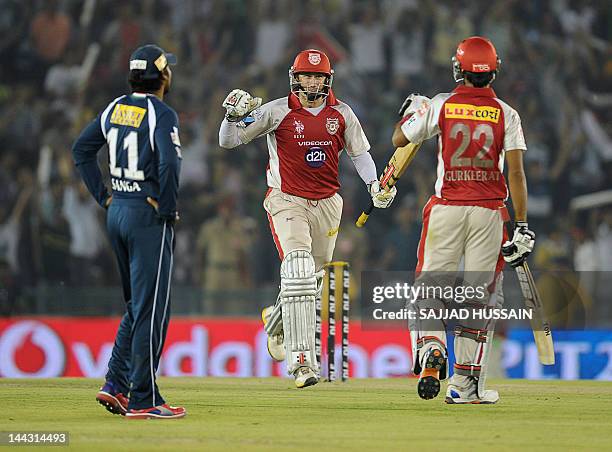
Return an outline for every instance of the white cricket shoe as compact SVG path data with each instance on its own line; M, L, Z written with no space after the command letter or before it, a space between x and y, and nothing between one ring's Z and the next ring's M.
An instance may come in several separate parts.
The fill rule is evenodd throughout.
M295 384L297 388L303 388L317 384L319 381L317 374L310 368L306 366L302 366L295 370L293 374L295 378Z
M494 404L498 402L499 398L498 390L485 390L483 396L484 397L478 397L477 388L477 382L475 379L471 379L471 384L466 388L462 388L449 382L446 393L445 403L450 404Z
M286 358L286 352L284 344L284 335L282 331L275 335L269 335L267 339L267 349L269 354L273 360L280 362L284 361ZM274 306L268 306L262 310L262 320L265 326L269 320L270 317L274 309Z

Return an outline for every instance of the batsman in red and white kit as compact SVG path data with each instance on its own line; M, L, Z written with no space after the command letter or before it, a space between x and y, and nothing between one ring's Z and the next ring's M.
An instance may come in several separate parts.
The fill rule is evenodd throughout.
M328 57L322 51L311 49L299 53L289 71L290 95L261 105L261 100L240 89L231 91L223 103L227 112L219 130L219 143L223 148L231 149L266 135L269 155L269 163L266 175L269 188L263 204L267 213L271 230L281 261L280 271L281 283L277 303L261 312L268 338L268 349L272 358L279 361L286 360L288 373L293 375L298 389L318 383L319 369L315 351L315 298L320 295L324 273L323 265L331 261L340 224L343 202L339 193L338 167L340 153L345 149L367 187L376 208L387 208L395 198L396 190L389 192L380 189L375 164L369 152L370 146L358 119L350 107L336 98L332 90L333 72Z
M526 146L518 113L498 97L490 86L498 74L500 62L493 44L488 39L475 36L461 41L452 60L454 79L461 84L451 92L438 94L431 101L412 94L411 116L407 115L397 124L392 140L397 147L438 136L438 159L435 192L423 209L423 226L418 251L417 276L421 277L426 272L457 272L463 257L465 275L477 280L469 281L470 285L482 285L488 287L487 298L480 303L500 306L503 299L501 292L501 271L505 259L512 265L520 264L533 249L535 235L528 227L526 213L527 191L522 159ZM499 398L497 391L485 389L487 362L494 326L493 322L470 320L456 327L454 343L455 360L453 376L449 380L445 402L450 403L496 403ZM420 375L417 391L422 399L436 398L440 390L440 380L447 378L447 350L444 326L441 319L438 326L411 331L413 346L414 372ZM509 186L515 214L515 226L513 238L504 244L515 250L511 256L503 258L500 252L504 239L504 223L508 218L505 202L509 195L503 172L505 161L508 165ZM425 307L444 308L443 300L426 299L417 301ZM421 104L418 109L415 100Z

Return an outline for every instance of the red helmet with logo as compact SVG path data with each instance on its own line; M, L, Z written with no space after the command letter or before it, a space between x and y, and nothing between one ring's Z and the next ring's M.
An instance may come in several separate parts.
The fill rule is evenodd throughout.
M289 70L290 89L293 92L305 91L298 81L296 76L301 73L316 73L327 75L325 82L319 91L307 94L317 97L328 95L332 85L334 72L332 68L328 57L324 52L314 49L310 49L299 52L296 57L293 64Z
M458 82L463 79L463 72L483 73L492 72L497 72L501 63L493 44L489 39L478 36L474 36L461 41L457 48L455 56L452 58L453 66L453 73L455 81Z

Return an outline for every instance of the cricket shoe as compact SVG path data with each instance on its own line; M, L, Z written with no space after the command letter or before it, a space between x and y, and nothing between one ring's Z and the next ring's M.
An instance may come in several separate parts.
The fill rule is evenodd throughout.
M125 415L127 419L175 419L184 417L186 414L185 408L181 407L174 407L167 404L163 404L155 407L144 409L129 409Z
M280 333L272 335L268 335L267 340L267 349L269 354L273 360L280 362L284 361L286 358L286 352L284 344L284 335L282 331ZM275 306L268 306L262 310L262 320L265 326L269 321Z
M114 414L124 415L126 414L129 400L123 393L116 391L112 382L107 381L99 391L96 396L96 400L110 412Z
M295 370L293 374L295 378L295 384L297 388L303 388L317 384L320 381L317 375L311 368L306 366L302 366Z
M426 400L435 398L440 393L440 374L441 370L446 364L446 358L443 352L437 348L431 348L424 358L424 362L422 366L422 370L418 381L417 390L418 393L421 398Z
M448 404L495 404L499 399L498 391L494 390L484 390L483 397L478 397L478 381L474 378L470 378L470 384L466 387L460 387L450 381L447 388L445 402Z

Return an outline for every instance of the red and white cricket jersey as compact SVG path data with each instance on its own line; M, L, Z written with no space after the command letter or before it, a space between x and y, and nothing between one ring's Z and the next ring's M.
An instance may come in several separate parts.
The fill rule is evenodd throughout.
M316 116L303 108L296 94L269 102L252 112L251 117L239 124L238 133L241 142L245 144L258 137L266 135L269 153L269 163L267 171L267 183L270 188L276 188L287 194L315 200L328 198L334 195L339 189L338 171L339 155L345 149L352 158L370 150L370 145L356 116L348 105L336 99L331 91L325 106Z
M419 143L438 134L438 154L437 177L435 185L435 196L450 201L468 201L507 200L508 190L503 173L505 152L509 150L527 150L518 113L508 105L499 99L491 88L476 88L459 86L451 93L441 93L434 97L429 105L416 112L411 118L402 124L401 129L410 142Z

